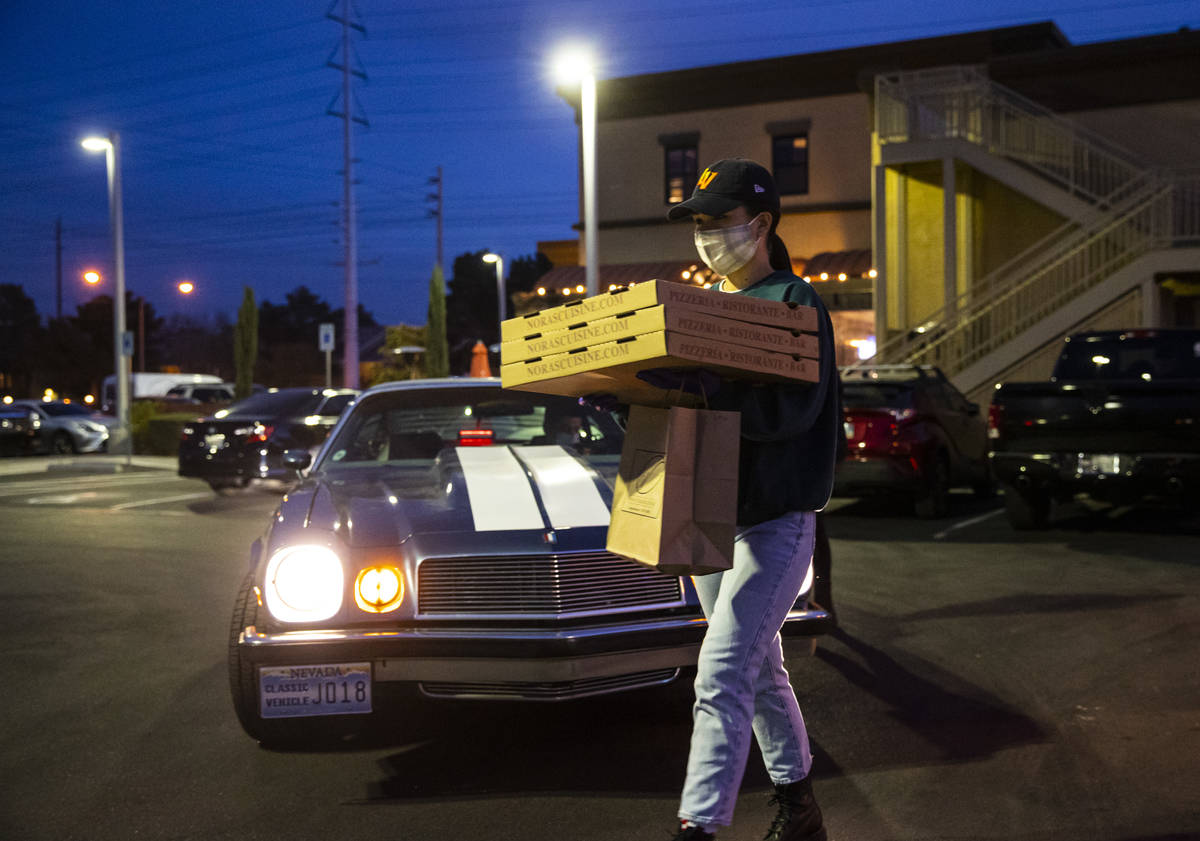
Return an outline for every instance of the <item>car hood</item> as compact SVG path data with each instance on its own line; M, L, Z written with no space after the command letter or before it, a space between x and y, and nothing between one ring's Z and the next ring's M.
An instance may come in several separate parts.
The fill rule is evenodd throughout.
M433 463L422 462L335 466L317 473L292 494L294 503L307 506L306 526L335 532L351 547L395 546L416 535L471 535L467 543L502 539L502 533L559 530L608 525L612 493L610 483L616 471L616 457L585 460L558 446L462 447L444 450Z

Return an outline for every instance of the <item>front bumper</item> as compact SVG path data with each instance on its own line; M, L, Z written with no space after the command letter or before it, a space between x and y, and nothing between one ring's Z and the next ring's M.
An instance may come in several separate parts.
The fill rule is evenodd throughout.
M242 630L238 643L240 657L255 666L290 666L371 660L376 682L444 682L565 683L695 665L707 623L702 617L677 616L571 628L534 629L480 628L473 629L413 628L390 630L343 630L260 632L252 625ZM830 616L818 608L791 611L787 621L787 636L803 635L803 628L810 625L816 634L828 627Z
M90 430L73 430L71 433L77 453L89 453L102 451L106 449L110 434L107 429L102 431Z

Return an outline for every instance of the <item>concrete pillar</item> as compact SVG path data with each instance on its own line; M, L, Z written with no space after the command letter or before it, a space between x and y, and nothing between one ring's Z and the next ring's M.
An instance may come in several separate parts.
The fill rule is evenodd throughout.
M887 312L888 304L887 281L887 212L886 167L879 163L875 164L872 183L872 263L877 272L873 282L873 298L875 334L877 346L882 346L887 336Z
M956 174L955 159L951 157L944 157L942 161L943 198L944 302L946 317L952 316L956 308L958 295L957 272L958 265L957 252L958 239Z

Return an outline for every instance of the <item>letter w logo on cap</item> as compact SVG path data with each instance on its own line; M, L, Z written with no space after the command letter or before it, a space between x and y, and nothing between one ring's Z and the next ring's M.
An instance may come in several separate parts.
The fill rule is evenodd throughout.
M698 189L706 189L711 182L715 177L717 173L710 169L706 168L699 178L698 183Z

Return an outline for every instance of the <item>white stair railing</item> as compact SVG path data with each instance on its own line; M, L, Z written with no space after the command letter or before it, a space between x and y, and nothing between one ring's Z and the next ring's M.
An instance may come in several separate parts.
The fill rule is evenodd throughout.
M948 304L924 317L914 330L896 335L879 344L876 357L899 362L928 346L932 335L942 335L952 330L961 320L981 311L1010 291L1017 284L1046 272L1078 252L1110 229L1115 220L1135 212L1150 202L1157 200L1165 186L1162 180L1146 172L1138 189L1127 195L1123 201L1110 203L1108 210L1095 213L1081 224L1067 223L1009 260L987 275L972 282L969 288Z
M1147 167L1134 155L1094 132L990 80L981 68L968 65L881 75L876 78L876 128L879 144L934 140L958 139L973 143L989 153L1026 166L1076 196L1092 202L1121 197L1121 186L1134 183Z
M1064 306L1068 306L1084 292L1151 250L1169 245L1171 239L1171 218L1176 196L1174 186L1167 184L1158 187L1151 197L1125 212L1121 212L1105 226L1031 275L1015 282L982 305L966 308L950 323L929 330L910 346L899 361L911 364L935 364L949 375L960 372L998 349Z
M1200 242L1200 175L1155 173L1133 155L1096 134L994 82L978 67L953 67L878 76L876 82L876 132L880 144L959 139L1039 174L1042 178L1092 205L1094 211L1084 219L1068 222L973 284L969 290L923 319L915 330L882 341L872 362L936 364L949 375L964 370L1152 248Z

